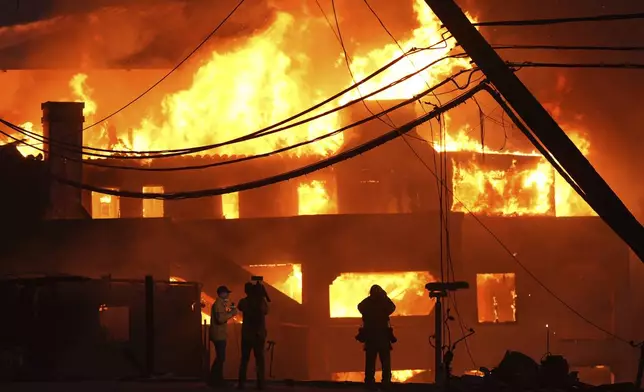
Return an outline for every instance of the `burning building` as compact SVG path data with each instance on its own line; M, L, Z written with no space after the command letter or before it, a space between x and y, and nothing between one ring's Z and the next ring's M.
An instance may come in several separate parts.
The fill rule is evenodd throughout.
M609 366L618 378L629 378L630 358L616 343L582 322L546 293L480 225L489 228L536 277L584 315L619 335L626 333L631 322L628 306L629 250L551 168L548 163L521 140L504 140L502 149L490 147L467 120L467 108L416 128L409 134L361 156L301 178L242 192L204 198L166 201L123 197L65 188L56 191L72 211L82 205L93 220L50 221L35 229L20 248L7 253L3 269L16 274L32 269L87 275L107 274L146 275L203 282L206 302L220 283L229 282L237 294L250 275L264 275L274 297L271 337L276 343L275 377L303 379L355 379L362 368L362 349L353 339L360 322L356 307L374 282L384 287L398 307L392 322L399 340L392 355L396 379L431 380L432 356L428 338L433 332L433 304L424 289L425 283L451 276L470 282L472 288L448 306L458 321L451 326L452 338L471 326L476 332L466 348L459 348L454 365L457 374L496 364L506 349L520 350L538 358L545 353L546 323L553 333L551 351L563 353L577 367ZM323 138L326 133L395 106L469 64L463 59L449 59L358 104L282 132L196 154L157 159L132 159L132 151L181 149L225 141L279 122L336 91L308 88L318 76L310 65L316 53L298 49L294 15L280 10L269 23L247 39L203 56L191 66L189 78L152 93L150 105L102 122L98 108L117 101L110 91L112 80L122 80L124 92L157 78L157 71L90 71L70 78L71 92L55 92L66 100L83 102L60 120L68 126L48 127L51 119L45 114L43 128L72 143L81 159L66 162L57 173L97 188L148 193L167 193L229 186L295 169L356 146L418 117L432 106L423 101L401 107L360 126ZM332 109L383 87L446 55L450 48L420 52L328 106ZM350 66L357 81L401 54L397 45L387 44L353 57ZM413 5L419 27L409 33L404 49L441 40L438 21L420 0ZM31 109L24 109L15 120L34 133L24 155L43 147L40 128L26 121ZM86 126L98 124L82 132L84 145L107 151L99 157L80 154L80 140L60 134L83 128L82 117ZM264 153L316 138L320 140L282 153L225 166L226 161ZM329 70L324 83L339 90L352 82L341 67ZM310 30L326 27L319 17L300 16ZM591 151L583 133L570 133L584 153ZM195 165L200 170L174 170Z

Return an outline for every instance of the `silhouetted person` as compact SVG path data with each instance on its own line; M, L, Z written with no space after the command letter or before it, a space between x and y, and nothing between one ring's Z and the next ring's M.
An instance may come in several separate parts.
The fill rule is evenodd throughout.
M243 315L241 346L241 361L239 371L238 387L243 390L247 375L247 370L252 350L255 358L257 383L257 389L263 389L265 376L265 367L264 348L267 334L266 323L265 319L268 312L268 304L265 294L265 289L261 283L257 284L253 284L249 282L245 286L246 297L241 299L238 306Z
M211 309L211 323L209 332L209 336L214 346L215 352L215 359L212 365L210 374L209 385L215 387L220 387L224 386L223 370L226 356L227 338L227 321L237 314L237 309L234 308L234 304L229 304L229 294L232 292L225 286L220 286L217 290L217 297Z
M396 309L395 305L379 285L373 285L370 290L369 296L358 305L358 309L362 315L363 326L359 332L357 339L364 343L365 357L365 385L370 388L375 388L375 380L376 358L379 355L382 369L382 383L384 387L388 387L391 382L391 351L392 347L391 343L396 341L389 323L389 317Z

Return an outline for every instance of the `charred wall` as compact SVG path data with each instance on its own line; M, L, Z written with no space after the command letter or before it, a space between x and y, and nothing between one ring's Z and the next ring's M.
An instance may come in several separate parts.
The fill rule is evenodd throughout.
M359 319L329 319L329 285L341 272L408 271L427 271L438 275L440 255L438 214L381 214L377 215L331 215L282 218L172 222L158 219L52 222L34 230L33 237L14 249L2 264L4 273L61 272L97 276L101 274L140 276L150 273L160 276L176 276L204 282L204 291L213 293L217 285L229 282L235 292L239 292L250 274L239 267L254 264L282 262L302 263L303 277L303 306L272 289L276 335L285 337L306 335L307 345L298 344L307 355L308 379L328 379L333 372L361 370L363 351L353 338ZM467 327L474 327L477 334L468 341L478 365L495 366L506 349L520 350L538 359L545 351L546 323L556 333L551 340L551 352L565 354L573 366L609 365L619 379L629 379L633 351L599 333L565 308L526 273L472 216L449 214L455 278L469 281L471 288L458 295L459 313ZM478 217L542 283L590 320L621 336L629 336L628 250L598 218L560 218L546 217L504 218ZM395 369L415 369L431 367L431 349L426 338L433 333L431 312L428 316L393 318L399 340L393 354ZM477 274L515 274L516 321L479 322ZM454 365L456 373L473 368L462 346L457 353ZM286 358L281 358L283 369L290 371ZM284 340L279 347L286 347L295 342ZM297 329L288 333L281 324Z
M629 370L634 360L631 351L621 343L607 336L574 314L544 289L531 275L532 274L555 294L589 320L620 336L631 336L628 331L630 325L628 275L628 249L599 218L518 217L513 219L485 217L478 217L509 249L530 273L520 266L494 238L472 217L466 216L463 222L462 276L470 282L473 288L462 295L463 304L469 304L465 311L468 323L477 329L476 337L472 339L471 348L477 354L477 361L486 365L495 365L503 353L500 346L521 351L539 359L546 351L546 323L555 334L551 339L551 351L565 355L573 366L589 366L600 365L611 366L618 379L631 379ZM478 322L476 308L476 274L513 273L516 277L516 322L495 324ZM459 363L468 360L461 355Z

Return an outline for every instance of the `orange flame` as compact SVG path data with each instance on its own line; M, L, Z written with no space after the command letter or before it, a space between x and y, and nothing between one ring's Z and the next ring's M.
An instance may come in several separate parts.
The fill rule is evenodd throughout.
M298 188L298 215L305 215L333 214L337 213L337 205L335 199L331 197L325 186L325 182L316 180L314 180L308 183L301 183Z
M360 317L357 306L368 294L371 286L378 283L388 294L397 307L394 316L428 315L433 308L434 302L430 300L425 289L425 284L436 280L433 276L426 272L403 272L401 273L344 273L334 280L329 290L330 306L330 317L335 318Z

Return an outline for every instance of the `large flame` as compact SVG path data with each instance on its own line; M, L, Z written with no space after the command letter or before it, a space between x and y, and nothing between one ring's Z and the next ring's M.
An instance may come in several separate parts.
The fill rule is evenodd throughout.
M413 8L420 26L412 31L409 38L388 44L381 48L374 49L364 55L352 56L350 66L356 81L363 79L376 70L414 48L428 47L443 40L440 21L423 0L414 0ZM379 89L396 81L448 55L455 42L451 39L431 50L427 50L413 54L407 60L399 61L393 66L355 90L348 93L343 98L343 102L355 99ZM463 58L450 58L437 63L424 72L420 73L393 87L368 98L381 100L410 98L451 74L458 69L470 67L468 59Z
M308 183L301 183L298 188L298 215L305 215L332 214L337 213L337 205L334 197L330 195L323 181L314 180Z
M334 280L329 290L330 306L330 317L335 318L360 317L357 306L368 294L372 285L377 284L381 286L396 305L394 316L409 316L428 315L433 308L434 302L430 300L425 289L425 284L436 280L428 272L403 272L401 273L344 273Z
M175 149L215 143L241 136L279 121L312 105L335 91L327 91L323 78L312 68L314 48L298 49L293 44L293 38L311 27L315 18L307 14L300 15L298 21L289 13L279 12L271 24L246 40L238 40L231 46L217 50L202 58L187 87L180 90L166 91L157 111L141 109L143 119L123 124L119 117L84 132L85 144L96 148L145 150L156 149ZM469 160L450 159L453 167L451 179L454 193L453 210L493 215L532 215L555 214L559 216L595 215L591 208L556 174L544 160L535 160L532 167L524 166L521 156L538 156L534 150L495 151L471 136L471 127L451 128L449 115L444 115L443 136L423 134L437 152L473 152ZM399 38L399 42L373 48L364 42L353 54L349 65L356 80L360 80L410 49L429 46L443 40L441 23L422 0L412 0L418 26ZM209 152L213 154L250 155L269 151L319 136L344 125L340 115L336 113L284 132L228 146ZM363 85L359 91L353 90L323 109L344 103L380 88L448 55L456 43L451 39L434 49L414 53ZM408 80L371 98L376 99L409 99L457 70L472 67L467 58L447 58ZM338 213L334 190L319 180L300 184L299 191L299 215ZM100 105L95 101L91 77L85 73L72 76L65 90L53 93L61 100L84 101L86 124L97 120ZM325 156L335 153L345 141L341 133L333 137L292 150L292 154ZM519 166L511 165L503 169L486 167L481 155L516 155ZM227 218L239 218L238 195L223 196L223 215ZM576 129L565 127L575 142L587 156L590 152L588 138ZM340 63L335 75L328 75L327 79L341 79L346 86L354 82ZM36 154L43 144L30 137L24 137L37 148L18 147L23 154ZM21 124L25 128L42 136L42 130L31 122ZM430 126L426 125L419 127L419 133Z
M285 35L295 22L291 15L280 12L270 28L248 40L245 45L226 53L214 52L208 62L199 68L195 74L190 88L169 95L163 100L162 109L165 120L160 125L146 119L135 132L134 145L135 150L186 148L225 141L273 124L314 104L322 97L303 87L307 84L301 67L296 66L307 61L306 55L290 56L285 51ZM332 114L284 132L247 142L230 145L217 150L218 154L247 155L263 153L325 134L338 127L338 114ZM336 151L343 142L342 133L323 141L298 148L296 154L310 154L327 155Z

